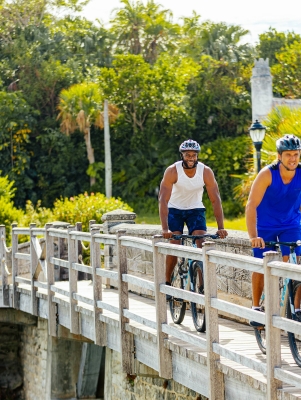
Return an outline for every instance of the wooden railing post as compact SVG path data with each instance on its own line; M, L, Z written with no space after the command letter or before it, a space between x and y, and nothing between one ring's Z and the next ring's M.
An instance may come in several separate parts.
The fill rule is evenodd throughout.
M76 305L77 307L78 301L73 298L74 293L77 293L77 289L78 271L72 268L72 264L78 262L77 255L78 251L77 250L77 240L71 238L70 232L75 230L74 226L71 225L67 227L68 233L68 250L69 272L69 307L70 316L69 314L70 326L70 332L74 334L79 334L79 314L76 310Z
M8 272L6 266L6 238L5 225L0 225L0 239L1 237L0 246L1 267L2 283L2 295L3 305L5 306L9 306L9 293L8 276Z
M274 375L274 369L278 367L281 368L281 333L280 329L273 327L273 316L280 316L279 289L279 277L271 275L271 267L268 267L268 263L274 261L278 261L279 259L278 253L274 251L269 251L264 253L263 267L264 265L265 296L266 336L266 351L267 373L267 400L277 400L277 390L282 388L282 382L276 379Z
M54 265L51 261L51 258L54 257L54 237L49 235L49 230L52 226L52 224L46 224L45 227L46 254L47 285L48 305L48 331L50 336L57 336L57 331L56 308L56 304L52 300L53 295L54 297L54 293L50 287L55 284L54 273Z
M126 247L121 246L121 242L120 237L125 234L126 230L119 230L117 233L117 254L118 276L119 305L119 320L120 340L121 352L122 366L123 372L129 374L133 374L134 370L134 341L133 336L130 332L126 331L126 325L130 320L123 315L123 309L129 309L128 283L122 281L122 275L127 273L127 268Z
M101 267L101 257L100 244L95 241L95 235L99 233L99 229L95 228L90 230L91 234L90 253L91 262L92 270L93 291L94 311L94 326L95 336L94 341L96 345L106 346L107 342L106 331L106 324L100 321L99 317L103 310L97 307L97 301L102 301L102 277L96 274L96 269Z
M18 291L17 290L17 285L15 281L16 276L18 276L19 269L18 266L18 260L15 256L15 255L18 251L18 235L14 233L13 228L17 228L17 224L13 222L12 227L12 232L11 236L12 244L12 302L13 308L18 309L19 309L20 304L20 295Z
M203 253L204 277L205 299L206 336L207 342L207 364L209 380L209 400L222 400L225 398L224 387L224 378L223 373L217 370L216 362L220 360L220 356L213 352L213 343L219 343L218 310L211 307L211 298L217 298L217 285L216 268L214 263L209 262L209 257L207 252L215 248L214 243L209 242L205 242L202 249Z
M160 377L167 379L172 379L172 356L171 351L164 346L164 343L168 336L166 333L162 332L162 324L167 324L167 310L166 295L160 292L160 284L165 284L166 280L165 273L165 268L164 255L160 254L155 244L163 239L163 235L155 235L152 240L153 250L153 261L154 279L155 291L156 311L157 333L158 368Z
M30 269L31 291L31 314L34 315L38 315L38 299L36 295L36 289L34 285L35 275L36 270L38 263L38 256L37 256L33 242L34 239L35 241L35 235L32 230L32 229L36 227L36 224L32 223L31 225L30 223Z

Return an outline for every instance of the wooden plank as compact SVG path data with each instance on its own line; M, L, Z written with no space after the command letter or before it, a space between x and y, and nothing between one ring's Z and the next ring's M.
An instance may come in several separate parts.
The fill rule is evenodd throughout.
M27 253L22 253L16 252L14 255L15 258L17 259L29 261L31 260L31 255Z
M61 295L69 298L70 296L70 295L69 291L63 288L59 287L54 284L55 285L51 285L51 289L53 293L57 293Z
M205 242L203 246L204 259L203 263L204 267L204 278L205 300L206 331L207 347L207 363L209 383L209 396L210 400L224 400L224 378L223 373L216 368L216 362L220 360L220 356L213 351L213 343L219 343L218 311L215 308L211 307L211 298L217 298L217 283L216 268L215 264L211 262L208 253L214 249L214 243Z
M212 307L217 309L217 310L226 312L239 317L247 319L256 321L264 324L265 322L265 313L258 313L258 312L248 308L238 305L222 300L216 298L212 298L211 301L211 305Z
M154 329L156 329L156 322L141 316L130 311L126 309L123 309L123 315L127 318L135 321L141 324L151 328Z
M30 229L28 228L17 228L17 224L12 224L13 229L13 233L16 235L30 235Z
M170 350L164 346L164 342L167 340L168 336L162 329L162 324L168 324L166 299L166 295L160 292L160 285L163 284L165 285L166 280L165 275L165 263L164 257L162 253L160 253L160 246L162 243L163 238L162 235L157 235L152 238L153 252L153 262L154 278L155 290L156 310L157 332L157 344L159 375L164 378L168 379L172 378L172 355Z
M8 277L8 273L6 259L7 259L6 248L6 236L5 225L0 225L0 239L1 237L0 246L0 252L1 268L2 290L2 297L3 295L2 301L4 306L9 306L9 292Z
M68 234L67 230L52 228L51 228L49 232L49 236L57 238L62 238L66 239L68 238Z
M101 277L108 278L117 281L118 279L118 272L112 271L107 270L103 268L96 268L96 275L100 276Z
M54 257L51 258L51 263L55 265L69 269L70 264L69 261Z
M73 240L78 240L87 242L91 242L91 234L88 232L84 232L72 230L74 231L70 232L71 238Z
M160 287L160 292L166 294L172 295L172 296L186 300L190 302L192 302L203 305L205 304L205 299L204 295L197 293L191 292L184 289L177 288L173 287L163 284L161 284Z
M119 315L119 307L114 306L106 302L97 300L97 307L101 309L105 309L106 310L114 313Z
M154 292L154 282L152 282L148 280L131 275L127 274L123 274L122 277L123 282L131 283L132 284L140 287Z
M263 263L262 259L256 258L255 257L238 254L234 254L229 252L224 252L216 250L212 250L209 255L210 262L217 264L220 264L224 266L228 266L241 269L245 269L254 272L258 272L263 273Z
M20 305L19 303L20 299L20 295L17 291L17 285L15 281L16 276L20 275L19 274L18 260L15 256L18 251L18 234L14 232L17 228L17 224L12 224L12 287L12 304L13 308L18 309L19 309ZM29 230L28 228L28 232L29 234Z
M96 234L95 241L96 243L100 243L110 245L116 245L117 238L116 235L106 234Z
M36 270L39 262L39 256L36 252L36 247L34 243L37 238L33 232L33 230L36 226L36 224L30 224L30 271L31 299L31 314L37 316L38 314L38 299L36 295L36 288L34 285L35 278L36 274Z
M47 289L47 283L44 282L34 281L34 286L38 288Z
M244 354L241 354L235 351L233 351L224 346L217 343L213 343L213 351L221 356L244 366L252 369L265 375L267 374L267 368L265 364L260 361L255 360L250 357L248 357ZM245 347L245 344L242 346Z
M50 336L56 336L57 334L56 308L56 304L51 300L54 295L53 289L51 289L55 282L54 275L54 266L50 259L54 256L54 238L50 234L50 229L52 229L52 224L45 224L46 256L46 267L47 273L46 277L47 281L48 311L48 330Z
M274 327L272 319L273 315L280 316L279 291L279 278L271 274L271 270L268 264L273 261L278 259L278 253L274 251L269 251L264 253L264 257L263 261L264 265L265 293L265 302L266 324L265 328L266 334L266 349L267 371L267 400L277 400L277 391L282 388L282 382L275 378L273 369L281 367L281 333L279 329Z
M191 247L172 244L161 241L157 243L158 252L163 255L171 255L179 257L185 257L196 260L203 261L203 254L201 249Z
M278 261L274 261L269 264L269 266L271 269L271 275L286 278L288 278L301 281L301 273L300 268L298 265L287 262Z
M129 309L128 284L127 282L123 282L122 277L123 274L127 274L127 265L126 248L121 245L120 237L125 234L125 230L120 230L117 234L117 255L118 277L119 308L119 329L121 349L121 359L122 369L124 373L130 374L134 374L134 342L133 335L126 331L126 327L125 325L129 322L128 318L124 316L123 311L125 309Z
M72 264L72 269L80 272L89 273L87 274L92 274L92 267L87 265L77 263L77 262L73 263Z
M280 381L282 381L287 384L292 385L300 389L301 389L301 376L298 374L290 372L281 368L275 368L274 373L275 378L279 380Z
M92 306L94 306L94 300L90 298L83 296L77 293L74 293L73 296L75 300L76 298L76 300Z
M129 236L124 236L120 238L121 242L121 245L125 247L134 247L134 248L147 251L152 252L152 241L147 239Z
M68 226L67 230L68 236L68 252L69 274L69 294L70 310L69 314L70 322L70 332L74 334L80 334L79 315L75 308L78 303L77 299L73 296L77 291L78 271L73 269L72 268L72 264L78 262L77 252L78 246L77 239L73 239L71 233L76 228L73 226Z
M91 224L91 239L90 250L92 271L93 293L93 311L94 333L94 340L95 344L102 346L106 346L107 342L107 328L105 323L99 318L102 313L102 308L99 308L98 301L102 301L103 296L102 293L102 277L96 273L100 269L101 263L101 255L100 246L98 242L96 242L96 237L99 233L99 229Z
M18 283L24 284L31 285L31 280L29 278L25 278L20 276L16 276L18 277L15 277L15 282Z
M205 350L207 346L207 342L206 339L196 335L197 334L190 333L185 330L180 328L180 326L177 328L173 326L166 324L162 324L162 331L167 334L177 338L183 341L198 347Z
M274 315L273 315L272 319L273 323L273 326L281 330L283 330L287 332L290 332L300 335L300 322L291 320L286 318Z
M32 232L33 232L35 236L45 236L45 228L39 228L41 227L37 228L35 228L37 227L33 228Z

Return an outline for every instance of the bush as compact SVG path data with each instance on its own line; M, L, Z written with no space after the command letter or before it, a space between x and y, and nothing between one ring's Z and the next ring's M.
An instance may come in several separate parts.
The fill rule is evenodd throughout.
M104 194L99 193L87 195L89 193L85 193L69 198L62 198L55 201L53 211L53 220L68 222L73 225L77 222L82 222L83 228L84 231L88 231L90 220L96 220L97 223L101 223L101 218L103 214L117 209L121 209L129 211L134 211L131 207L120 199L112 198L108 199Z
M8 245L10 241L10 236L11 224L15 222L18 223L20 222L23 216L23 211L16 208L12 200L14 196L15 189L13 188L14 182L10 182L7 176L0 176L0 224L5 225L6 229L6 241Z
M35 223L38 227L44 227L46 223L53 221L54 219L52 211L49 209L41 206L41 200L37 201L36 207L29 199L26 203L26 212L22 219L21 224L26 227L28 227L31 223Z

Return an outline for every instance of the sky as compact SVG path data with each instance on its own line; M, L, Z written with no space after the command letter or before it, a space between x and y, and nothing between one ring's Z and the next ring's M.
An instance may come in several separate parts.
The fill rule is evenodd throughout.
M201 21L208 20L215 22L225 22L229 24L241 25L245 29L249 30L250 34L246 37L246 41L253 43L258 42L258 35L268 30L271 25L279 31L293 31L301 34L301 20L300 16L301 10L301 0L252 0L248 2L241 0L155 0L157 3L162 5L164 9L169 9L173 12L174 18L174 22L179 22L179 18L184 16L189 17L194 9L201 17ZM116 8L122 7L119 0L90 0L90 2L81 14L91 20L99 19L107 28L109 25L109 21L112 16L112 11Z

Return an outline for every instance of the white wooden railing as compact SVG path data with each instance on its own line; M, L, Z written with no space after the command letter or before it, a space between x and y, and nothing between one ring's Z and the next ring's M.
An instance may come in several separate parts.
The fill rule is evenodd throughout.
M267 252L263 260L247 256L218 251L212 242L205 243L203 249L199 249L167 243L159 235L150 240L127 236L125 231L119 231L116 235L102 234L92 225L89 233L77 231L73 225L64 230L53 228L51 224L47 224L43 230L32 225L28 228L19 228L15 225L12 226L12 284L8 285L9 274L6 265L7 255L10 250L6 247L4 226L0 226L1 283L3 292L3 304L19 309L20 294L17 287L22 284L29 286L31 293L31 313L37 316L37 289L46 290L48 302L48 323L50 335L56 336L56 304L52 297L57 293L69 297L70 317L70 332L76 334L80 334L78 301L93 309L94 330L95 334L94 343L105 346L105 327L108 317L103 315L103 309L118 314L121 339L121 352L123 371L130 374L133 370L133 344L132 335L127 328L130 319L157 331L157 347L160 376L167 379L172 378L172 365L171 352L164 343L170 335L207 351L207 362L209 382L209 399L222 400L224 396L224 378L219 365L221 356L259 372L267 377L267 399L276 399L278 390L285 383L301 388L301 376L281 368L281 330L293 332L297 334L301 333L300 324L280 316L279 295L279 277L301 280L300 266L278 261L276 252ZM216 264L262 273L265 277L265 313L259 313L250 309L217 298ZM236 317L254 320L266 324L267 350L266 363L252 359L246 355L232 351L219 343L218 311L226 312ZM204 276L205 296L165 285L165 255L171 255L204 261ZM204 305L206 314L206 338L182 330L167 323L167 313L166 294ZM156 308L156 322L130 311L128 284L130 283L154 292ZM126 252L129 246L153 253L154 278L153 282L128 274ZM102 295L102 278L118 281L119 299L119 308L104 301ZM101 268L101 253L100 244L116 246L118 272ZM93 283L93 296L89 298L78 293L78 271L91 274ZM69 290L64 290L55 285L54 274L54 264L69 269ZM78 263L78 241L90 242L90 266ZM68 261L54 256L54 239L66 239L68 244ZM26 254L18 252L18 235L28 235L30 239L30 253ZM18 272L18 260L27 260L30 264L30 278L21 277ZM41 247L38 237L45 237L46 248ZM45 278L43 282L38 281L39 271L43 271Z

